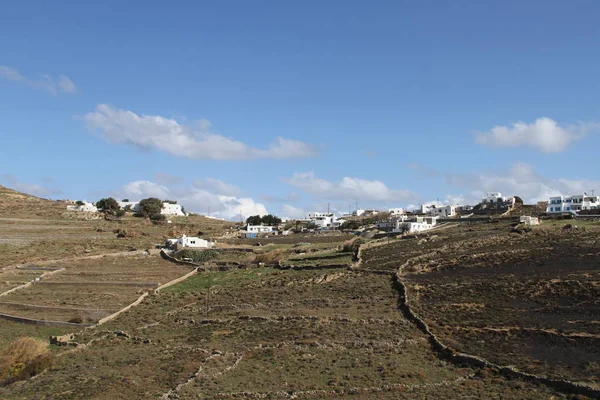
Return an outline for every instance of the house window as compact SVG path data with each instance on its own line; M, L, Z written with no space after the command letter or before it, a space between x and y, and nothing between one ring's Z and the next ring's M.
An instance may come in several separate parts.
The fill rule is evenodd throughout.
M195 244L197 242L193 241L190 241L191 244Z

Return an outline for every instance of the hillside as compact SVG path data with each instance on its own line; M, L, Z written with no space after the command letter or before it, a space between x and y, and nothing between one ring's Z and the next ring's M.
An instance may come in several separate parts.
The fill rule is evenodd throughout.
M59 218L65 210L66 204L62 201L56 201L39 198L34 196L22 193L0 185L0 217L7 218L46 218L50 217Z

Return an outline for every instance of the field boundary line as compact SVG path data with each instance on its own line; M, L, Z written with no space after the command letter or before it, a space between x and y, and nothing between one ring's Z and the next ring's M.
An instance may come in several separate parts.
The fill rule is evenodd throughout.
M53 274L61 272L65 270L65 268L61 268L52 271L43 273L38 277L31 281L24 284L11 289L2 293L0 293L0 297L5 296L12 293L26 288L32 285L36 279L37 280L42 279Z
M89 324L81 324L62 321L41 320L28 318L24 317L14 316L7 314L0 313L0 319L3 319L15 322L24 323L24 324L40 326L47 326L70 327L89 327L93 325Z
M401 274L403 270L415 260L425 258L422 256L416 256L400 265L393 277L393 282L394 286L399 293L398 306L408 320L412 322L428 337L434 351L441 357L459 365L466 364L473 367L497 369L503 375L510 378L517 378L541 384L556 390L569 393L578 394L594 398L600 398L600 390L583 384L561 379L555 379L522 372L511 366L502 366L491 362L483 358L478 356L460 352L453 348L443 343L432 331L425 321L419 317L409 304L408 295L408 289L401 279Z

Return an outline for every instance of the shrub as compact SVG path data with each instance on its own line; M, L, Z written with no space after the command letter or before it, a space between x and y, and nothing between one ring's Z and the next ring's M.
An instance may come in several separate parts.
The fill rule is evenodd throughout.
M83 320L81 316L76 316L68 320L69 323L74 323L79 324L83 323Z
M48 349L48 344L44 341L39 339L28 337L21 337L4 349L0 356L0 380L5 384L9 384L18 380L22 380L38 374L48 367L52 365L52 357Z
M162 221L166 220L166 216L162 214L158 213L156 214L151 214L149 218L153 221Z
M139 214L144 217L150 217L157 214L160 214L163 206L163 202L157 198L148 198L142 199L139 203Z
M99 200L96 204L96 207L103 212L109 214L113 214L117 210L119 209L119 205L118 203L114 198L110 197L111 198L103 198Z
M274 250L257 254L254 258L254 262L259 263L271 264L275 264L284 259L286 255L286 251L283 249L278 249Z
M126 213L126 211L121 209L117 210L116 209L115 215L118 217L123 217Z
M179 259L188 258L192 259L193 262L205 262L213 259L219 256L219 252L212 250L195 250L185 249L180 251L177 256Z

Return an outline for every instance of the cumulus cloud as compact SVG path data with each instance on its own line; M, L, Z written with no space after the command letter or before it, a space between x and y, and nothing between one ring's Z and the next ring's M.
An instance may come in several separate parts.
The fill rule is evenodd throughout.
M166 186L149 181L140 180L128 183L122 187L119 192L122 196L120 197L128 198L133 201L133 199L139 200L143 198L153 197L163 200L168 199L170 191Z
M14 175L10 174L0 174L0 182L4 185L8 187L17 191L39 197L50 197L62 193L62 191L56 188L50 187L52 186L34 184L21 181L17 179ZM49 184L53 182L49 182L47 178L42 180Z
M214 193L219 193L228 196L236 196L240 194L240 189L234 185L228 184L220 180L213 178L208 177L202 180L200 179L194 181L194 185L198 188L203 188Z
M76 93L79 89L70 78L64 75L60 75L57 81L48 75L44 75L39 79L31 79L24 76L16 69L12 67L0 65L0 77L10 81L26 85L35 89L47 91L55 96L58 92L69 93Z
M337 199L357 201L387 202L392 201L406 201L417 197L414 193L409 190L393 190L387 187L383 182L376 180L367 180L359 178L349 177L344 177L340 182L332 182L316 177L312 171L307 173L296 173L290 178L283 181L307 193L326 199Z
M149 197L156 197L162 199L167 199L176 200L183 205L187 212L195 212L201 214L207 215L210 208L210 215L216 217L224 219L237 221L244 220L251 215L263 215L268 214L266 207L262 203L257 203L251 198L240 198L195 187L183 187L171 188L167 186L153 182L147 181L135 181L126 184L114 193L120 198L129 198L131 201Z
M479 203L486 192L499 191L505 196L515 195L520 197L527 203L533 204L539 201L546 201L550 196L581 194L595 189L600 194L600 181L587 179L548 178L537 172L533 166L522 161L511 165L504 170L464 173L445 173L428 169L434 175L444 180L448 186L458 189L463 193L446 195L444 204L469 204L473 205Z
M557 122L547 117L537 119L534 123L529 124L522 122L513 123L512 127L504 126L495 126L488 132L479 132L475 134L475 139L478 144L493 147L528 147L546 153L556 153L564 151L570 144L584 137L588 132L600 130L600 124L594 123L581 123L577 125L560 126Z
M239 141L216 134L210 133L210 122L202 121L194 127L183 125L175 120L159 116L139 115L133 112L116 108L105 104L99 104L94 111L87 114L83 117L90 132L96 133L110 143L131 145L143 149L155 149L175 156L196 159L229 160L241 160L267 158L272 159L281 159L311 157L316 155L316 151L312 146L296 140L279 137L266 149L255 148Z

